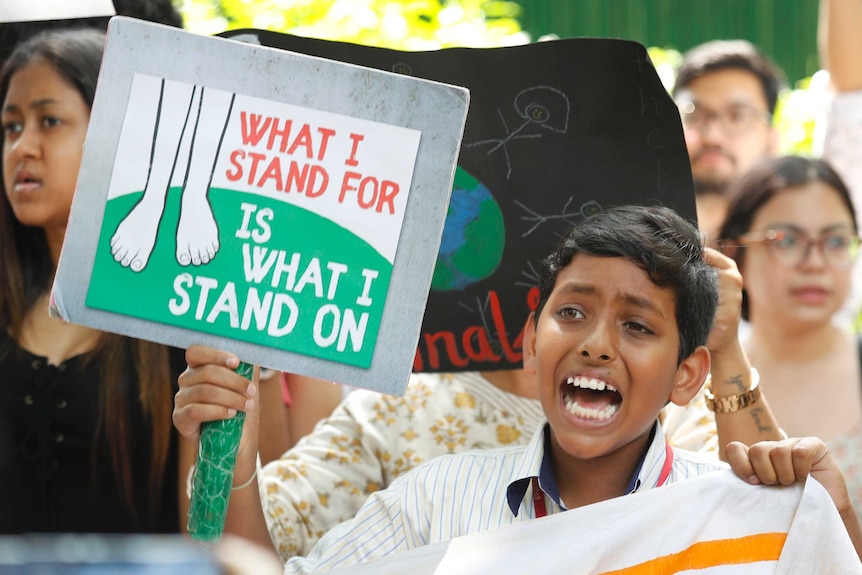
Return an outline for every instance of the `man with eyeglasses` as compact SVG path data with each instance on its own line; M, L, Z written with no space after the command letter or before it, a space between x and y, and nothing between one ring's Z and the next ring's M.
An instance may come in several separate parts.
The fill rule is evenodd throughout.
M686 52L677 74L673 96L679 107L694 178L699 225L708 240L714 237L726 214L728 189L736 180L758 161L775 155L778 147L778 134L771 124L780 89L784 86L784 74L751 43L744 40L716 40L699 45Z

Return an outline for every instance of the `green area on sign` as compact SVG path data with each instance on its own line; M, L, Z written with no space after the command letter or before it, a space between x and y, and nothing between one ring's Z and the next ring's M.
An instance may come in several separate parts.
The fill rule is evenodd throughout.
M392 265L364 240L329 220L307 210L263 196L212 187L207 197L218 228L219 249L209 264L181 266L177 260L177 242L181 189L170 189L154 246L144 269L137 273L113 260L110 243L119 224L139 202L141 192L111 199L107 205L86 304L90 307L361 367L370 366L392 269Z

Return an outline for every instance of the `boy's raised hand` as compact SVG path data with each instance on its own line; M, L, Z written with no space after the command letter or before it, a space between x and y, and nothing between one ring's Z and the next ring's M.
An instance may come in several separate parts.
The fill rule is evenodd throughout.
M850 499L845 479L824 442L815 436L804 438L790 438L779 441L764 441L748 446L740 442L732 442L728 444L726 451L727 460L733 470L740 478L753 485L763 484L768 485L787 485L797 481L803 481L810 475L823 485L830 495L838 510L857 551L862 560L862 529Z
M717 271L719 292L719 300L713 325L706 343L712 356L724 353L735 353L741 350L738 337L738 331L741 318L742 289L743 281L735 261L716 250L711 248L704 248L704 257L706 262Z

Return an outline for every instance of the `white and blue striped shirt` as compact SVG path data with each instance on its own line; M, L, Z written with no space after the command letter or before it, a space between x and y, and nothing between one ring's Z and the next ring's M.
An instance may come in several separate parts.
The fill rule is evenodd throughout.
M456 537L533 519L536 515L530 484L531 477L541 477L545 450L545 430L547 423L543 421L527 445L464 452L460 454L440 456L398 478L386 489L372 494L354 518L335 527L322 538L307 557L294 557L285 566L285 574L304 573L363 562ZM658 422L651 442L632 484L634 491L655 488L667 458L664 434ZM727 467L722 463L687 451L674 449L667 484ZM553 498L546 498L548 514L563 510ZM514 493L521 496L518 501L508 499Z

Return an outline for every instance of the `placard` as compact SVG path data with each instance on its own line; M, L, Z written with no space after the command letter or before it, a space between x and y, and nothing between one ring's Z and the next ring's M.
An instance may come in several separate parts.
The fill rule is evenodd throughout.
M198 35L128 18L113 18L111 24L67 234L53 292L55 309L65 320L180 347L203 343L235 352L243 361L394 393L402 393L411 368L447 206L468 100L466 89L327 60Z

